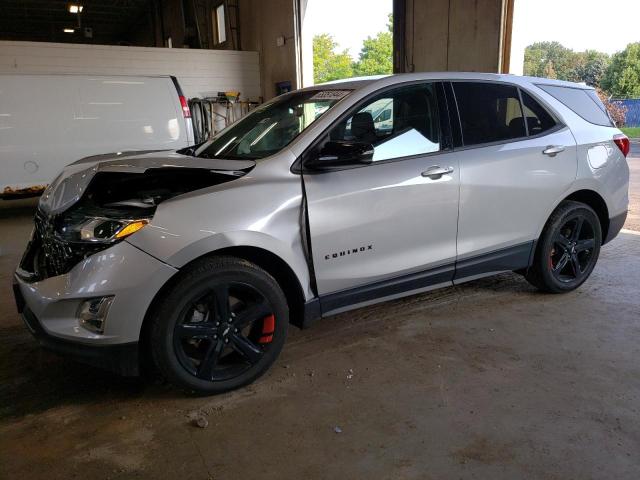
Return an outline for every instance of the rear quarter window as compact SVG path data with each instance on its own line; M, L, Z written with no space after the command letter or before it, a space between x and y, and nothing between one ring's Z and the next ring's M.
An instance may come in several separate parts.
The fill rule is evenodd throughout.
M597 96L594 90L559 86L555 85L536 85L541 89L555 98L569 108L586 121L593 124L610 127L613 126L605 107Z

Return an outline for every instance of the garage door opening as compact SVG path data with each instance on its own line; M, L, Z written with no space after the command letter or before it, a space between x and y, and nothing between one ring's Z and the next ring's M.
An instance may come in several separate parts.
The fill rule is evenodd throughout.
M393 73L393 0L357 0L346 2L339 0L309 0L303 13L302 32L302 48L303 82L305 86L353 77L387 74Z

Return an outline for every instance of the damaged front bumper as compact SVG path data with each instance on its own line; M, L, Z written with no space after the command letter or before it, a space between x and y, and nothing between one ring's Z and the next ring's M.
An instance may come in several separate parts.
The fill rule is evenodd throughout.
M44 348L86 364L116 373L123 376L138 376L140 372L139 351L138 342L114 345L87 345L58 338L48 333L42 326L39 320L30 309L26 308L21 312L24 322L34 336ZM16 299L21 295L16 283Z
M16 299L26 324L45 346L124 374L137 372L137 348L144 318L155 296L177 270L129 243L126 238L142 228L155 228L151 223L155 211L162 202L181 195L204 189L240 178L255 166L255 162L196 158L170 152L143 154L112 154L86 158L69 166L54 180L41 197L36 214L34 232L15 276Z
M127 375L135 375L137 371L137 347L144 317L156 294L177 270L124 241L86 258L65 274L36 281L32 281L28 273L18 270L14 276L16 301L27 326L45 347L77 358L82 361ZM106 296L114 296L105 320L103 333L95 333L84 327L79 317L80 307L85 301Z

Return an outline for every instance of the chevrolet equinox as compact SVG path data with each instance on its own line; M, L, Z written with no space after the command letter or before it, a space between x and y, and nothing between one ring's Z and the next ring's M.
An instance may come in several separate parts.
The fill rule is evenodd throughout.
M43 345L125 375L138 375L141 360L148 357L170 382L192 393L218 393L248 384L269 369L283 347L289 322L302 328L318 318L381 301L451 285L504 271L517 271L542 292L561 293L578 288L591 274L602 246L616 236L627 218L629 140L615 127L593 88L566 82L506 75L449 73L399 75L325 84L296 91L274 98L205 143L177 151L120 152L86 158L67 166L40 197L34 231L15 275L14 293L25 323Z

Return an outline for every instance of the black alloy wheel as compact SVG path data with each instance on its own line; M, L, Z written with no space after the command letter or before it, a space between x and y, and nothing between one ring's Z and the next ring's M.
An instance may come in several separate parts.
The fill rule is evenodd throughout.
M549 256L551 272L558 281L568 283L580 280L589 270L595 249L595 239L594 228L589 219L584 214L578 213L566 221L562 227L557 231L553 239L553 247Z
M546 224L536 246L536 251L533 263L526 273L526 277L529 282L541 290L552 293L559 293L571 291L578 287L590 276L598 260L602 238L602 232L599 217L588 205L573 201L563 201L552 214Z
M162 374L172 383L191 393L206 394L220 393L249 384L263 374L277 358L285 342L289 319L286 297L275 279L261 268L247 261L233 257L211 257L197 261L176 278L167 294L154 306L149 333L150 346L154 361Z
M225 282L214 286L202 296L193 300L186 308L175 326L173 336L174 347L180 364L194 376L207 381L222 381L237 377L259 362L273 341L275 330L275 317L273 309L263 294L250 285L236 282Z

